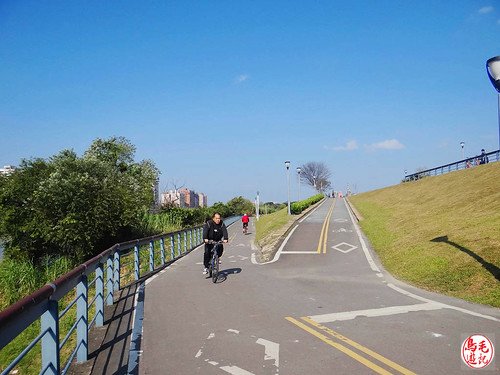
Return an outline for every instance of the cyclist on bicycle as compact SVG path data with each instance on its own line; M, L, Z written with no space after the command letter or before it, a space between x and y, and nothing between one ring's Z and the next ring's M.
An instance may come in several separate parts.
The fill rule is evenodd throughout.
M210 263L211 257L211 250L216 245L207 243L209 240L214 241L219 241L223 240L224 244L228 242L228 233L227 229L225 225L221 219L221 215L217 212L213 214L211 219L206 222L203 228L203 241L205 242L204 257L204 267L203 274L207 274ZM222 256L223 250L223 244L217 246L219 259Z
M246 233L248 227L249 221L249 217L246 213L242 216L241 220L243 224L243 232Z

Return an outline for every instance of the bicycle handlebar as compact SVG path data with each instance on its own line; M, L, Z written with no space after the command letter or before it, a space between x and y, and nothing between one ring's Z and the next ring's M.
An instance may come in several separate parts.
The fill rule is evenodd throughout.
M223 240L217 241L211 240L207 240L209 241L205 243L212 244L221 244L225 241Z

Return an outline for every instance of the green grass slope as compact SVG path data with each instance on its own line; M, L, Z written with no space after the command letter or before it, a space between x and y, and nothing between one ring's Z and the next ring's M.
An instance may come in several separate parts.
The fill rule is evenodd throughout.
M500 307L500 162L497 162L439 176L427 177L421 180L402 184L353 196L349 199L364 218L360 223L364 232L368 237L386 269L396 277L418 287L479 303Z

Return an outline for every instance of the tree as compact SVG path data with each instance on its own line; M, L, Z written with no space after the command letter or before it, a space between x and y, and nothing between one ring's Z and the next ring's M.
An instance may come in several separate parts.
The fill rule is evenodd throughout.
M246 213L251 214L249 213L253 213L255 209L253 203L247 199L246 199L241 196L233 198L231 200L227 202L227 205L232 215L240 215Z
M65 150L47 160L40 159L24 160L14 173L0 178L0 237L5 243L5 256L31 259L36 261L44 256L53 254L66 255L80 261L103 250L119 240L129 239L139 227L144 211L149 209L153 200L153 192L152 187L159 173L151 161L142 161L137 163L133 160L135 147L122 137L105 140L97 139L85 153L83 157L78 157L74 151Z
M319 192L323 192L331 187L331 183L329 180L331 173L328 168L324 163L320 162L309 162L301 166L301 171L300 175L303 180L309 185L314 188Z

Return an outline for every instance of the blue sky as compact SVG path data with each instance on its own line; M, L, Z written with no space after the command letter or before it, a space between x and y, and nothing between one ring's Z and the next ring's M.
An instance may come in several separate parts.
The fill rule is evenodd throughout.
M497 96L486 75L485 61L500 54L500 2L494 1L194 1L0 1L0 165L18 165L21 158L49 157L68 147L81 154L96 137L126 136L137 148L136 159L152 159L161 171L161 190L181 185L208 194L210 204L241 195L252 200L258 190L262 201L287 201L285 160L291 160L293 173L298 165L311 161L324 162L331 170L334 189L362 192L399 183L406 168L410 174L420 167L429 168L461 159L460 141L465 141L465 156L498 149ZM297 180L294 172L291 176L291 199L297 198ZM313 191L302 188L303 197Z

